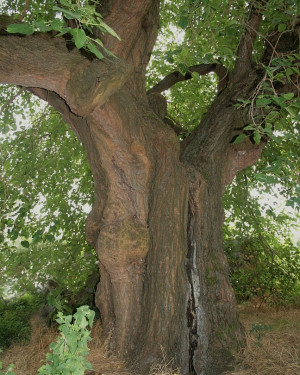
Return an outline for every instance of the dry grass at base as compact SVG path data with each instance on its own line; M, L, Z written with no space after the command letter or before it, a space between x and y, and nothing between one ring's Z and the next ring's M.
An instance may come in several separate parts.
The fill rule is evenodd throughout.
M271 310L257 310L253 308L241 308L240 317L245 327L247 334L247 346L243 354L239 355L240 366L233 372L227 372L227 375L300 375L300 310L277 311ZM43 364L50 343L56 340L58 333L54 328L47 328L37 315L32 320L32 334L30 342L25 346L15 344L5 352L2 359L5 368L11 363L15 363L17 375L36 375L38 370ZM100 322L98 320L94 325L92 331L93 340L89 343L90 352L87 358L95 370L88 374L117 375L131 375L126 369L123 362L108 352L106 344L99 338L101 330ZM173 375L179 371L171 370L169 362L163 361L160 366L153 367L149 375ZM254 324L261 324L273 326L271 331L262 331L263 336L259 341L255 335L249 333Z
M109 375L130 375L130 372L127 371L123 362L114 355L110 353L107 349L107 343L100 338L102 329L99 319L94 324L92 330L91 337L94 339L90 342L89 347L90 351L88 356L86 357L88 361L92 364L93 370L90 374L94 374Z
M34 316L31 320L32 329L30 342L25 345L17 344L13 344L9 349L4 352L2 359L4 369L12 362L15 366L16 375L36 375L39 369L44 363L46 356L49 351L49 345L58 338L59 332L53 327L48 328L39 316ZM124 363L115 356L108 353L107 347L106 343L99 338L101 334L101 327L99 319L93 326L91 335L93 339L89 345L90 351L87 360L92 363L94 371L89 374L116 375L131 375L125 369Z
M245 327L247 336L247 344L245 350L237 358L240 364L234 372L226 372L227 375L300 375L300 310L275 311L269 309L259 310L249 307L240 309L240 318ZM270 330L261 329L262 336L260 340L255 332L250 333L251 329L259 326L263 328L265 326L270 326Z
M58 333L56 329L47 327L47 326L37 314L31 320L31 326L32 326L30 342L26 345L16 344L11 345L9 349L4 352L2 359L4 369L12 362L15 366L15 371L17 375L32 375L37 374L37 370L43 365L46 354L49 350L50 343L56 340Z

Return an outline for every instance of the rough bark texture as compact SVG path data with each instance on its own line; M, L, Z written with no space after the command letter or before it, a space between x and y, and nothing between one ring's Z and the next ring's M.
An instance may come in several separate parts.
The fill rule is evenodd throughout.
M174 131L163 121L165 109L152 108L154 102L147 97L144 86L145 71L158 29L158 0L111 0L99 2L99 8L106 20L122 38L122 43L110 36L101 37L107 47L119 57L112 62L89 61L75 49L69 53L63 39L39 35L23 37L0 34L0 82L23 86L48 102L61 113L85 146L94 181L95 198L92 210L87 219L86 236L99 256L101 281L97 290L96 302L101 314L105 335L110 336L110 345L132 365L144 370L161 358L161 346L165 349L167 356L174 359L174 365L180 366L183 374L218 375L228 367L233 352L243 340L243 330L239 323L233 291L229 281L227 264L222 248L222 226L223 222L222 197L225 185L234 178L236 171L252 164L260 155L263 145L258 146L246 141L236 147L231 142L248 120L243 110L233 106L237 99L249 97L261 79L261 70L249 63L254 37L253 29L258 27L260 16L255 12L250 13L250 31L242 37L235 69L229 76L226 69L214 65L195 67L203 74L212 70L217 71L222 82L218 96L198 127L181 145ZM165 84L160 84L153 92L160 92ZM189 77L176 77L182 80Z

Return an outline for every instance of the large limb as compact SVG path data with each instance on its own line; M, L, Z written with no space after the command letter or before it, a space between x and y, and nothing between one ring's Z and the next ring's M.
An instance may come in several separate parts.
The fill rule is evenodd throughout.
M159 0L99 0L97 9L104 15L104 19L107 24L115 30L122 40L120 41L108 34L102 36L100 33L99 37L104 41L105 47L116 55L131 62L136 67L145 69L150 57L151 52L157 36L157 32L159 25Z
M131 72L131 66L120 59L115 59L111 62L97 60L89 61L76 50L69 52L66 46L64 39L58 38L53 38L47 35L38 34L32 36L20 37L12 35L4 35L0 36L0 83L13 84L25 87L36 87L57 93L60 97L66 101L72 112L78 115L84 116L92 111L98 105L104 104L108 98L122 87Z
M62 97L66 97L66 87L72 71L77 65L82 63L84 59L77 52L69 53L63 39L56 39L43 35L36 35L23 37L11 35L0 35L0 82L6 84L12 84L27 87L39 87L56 92Z

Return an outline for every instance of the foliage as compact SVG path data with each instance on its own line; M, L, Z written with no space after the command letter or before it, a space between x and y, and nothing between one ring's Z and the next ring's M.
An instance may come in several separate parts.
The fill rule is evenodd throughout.
M5 349L9 347L12 342L26 342L30 337L30 318L33 313L37 311L42 301L40 297L35 297L28 295L23 295L25 296L6 301L0 298L0 348Z
M161 10L161 20L162 26L157 45L153 52L149 67L148 82L148 87L152 86L169 72L179 70L183 75L189 71L189 67L199 64L220 63L231 71L236 59L236 53L241 33L245 30L248 13L247 1L242 0L236 1L218 0L199 2L191 0L176 2L164 1ZM299 121L299 114L300 102L291 92L278 93L276 89L278 83L285 84L289 81L292 85L292 77L299 74L300 57L298 49L288 55L283 48L280 52L273 52L270 61L262 65L264 73L251 98L237 98L236 106L243 106L248 108L250 113L249 122L235 141L237 143L250 136L257 143L267 136L277 142L278 130L282 127L282 123L288 117L294 121ZM170 116L190 131L197 126L213 100L216 93L217 80L213 73L201 78L195 72L191 81L179 83L171 88L166 94L168 101L168 111ZM298 11L296 2L292 0L270 0L262 8L263 19L254 48L253 55L257 63L261 59L265 49L265 39L269 32L279 31L284 41L284 35L294 28L297 19ZM253 5L261 8L260 4L254 0Z
M88 328L93 326L94 312L87 307L89 306L81 306L73 316L69 315L65 316L60 312L57 319L61 333L58 339L50 345L51 353L46 354L46 359L47 363L41 367L38 371L39 374L50 375L57 375L61 374L66 375L83 375L86 369L92 369L91 365L85 358L87 355L89 350L86 343L91 340ZM13 363L2 372L2 363L0 359L0 375L15 375Z
M55 32L56 36L61 36L67 34L72 35L72 41L78 49L82 48L89 51L99 59L103 59L104 55L98 50L99 46L107 55L114 56L111 52L106 49L100 39L91 37L94 28L98 29L101 33L108 33L120 40L119 36L103 20L101 14L96 11L96 1L76 1L75 3L70 0L60 0L58 7L55 1L51 1L45 4L44 12L37 10L35 5L31 5L34 11L32 12L29 11L28 22L17 23L13 23L7 26L7 32L27 35L31 35L35 32ZM5 4L1 6L5 8Z
M0 221L1 250L0 257L0 284L19 292L32 291L45 285L48 279L54 280L64 288L76 291L84 284L87 276L92 273L95 267L96 257L94 252L87 244L83 232L85 216L84 207L90 207L92 196L92 178L81 146L60 116L50 108L28 99L27 94L21 98L21 104L28 102L28 112L23 112L24 120L18 116L15 120L18 124L16 130L11 129L1 141L0 177L0 208L1 212ZM6 113L10 111L9 106L4 109L2 120L5 122Z
M50 344L50 348L52 352L47 354L46 359L48 363L39 369L39 374L48 375L57 375L61 374L68 375L83 375L86 369L92 370L90 363L85 358L88 352L87 342L91 340L90 335L90 331L86 328L92 327L94 316L94 311L89 310L88 306L81 306L73 316L71 315L65 316L61 313L58 314L58 319L56 320L59 324L60 336L55 343Z
M286 126L281 123L290 122L299 122L300 118L300 98L294 98L294 93L278 93L274 86L279 82L283 84L294 84L292 78L295 74L300 76L300 54L296 52L287 56L284 54L280 57L274 57L265 68L265 74L263 78L257 86L254 95L248 100L238 99L237 106L249 107L250 117L250 124L243 128L243 133L236 138L234 143L239 143L248 136L252 136L255 143L259 144L262 138L269 138L278 143L280 141L278 137L278 132Z
M228 189L224 199L225 207L228 211L224 231L225 250L229 261L231 279L238 301L256 300L260 304L264 303L276 305L300 304L299 296L300 288L299 278L300 266L300 249L293 244L290 237L291 229L297 224L295 216L290 216L282 210L277 210L272 200L261 202L251 192L251 181L246 186L242 179L252 173L249 170L247 174L239 174L237 182Z

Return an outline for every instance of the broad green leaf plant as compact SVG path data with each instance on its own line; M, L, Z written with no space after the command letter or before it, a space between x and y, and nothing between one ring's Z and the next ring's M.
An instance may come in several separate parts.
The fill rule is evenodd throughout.
M59 326L60 335L56 341L50 344L51 352L46 354L46 364L41 367L38 371L38 374L43 375L83 375L86 370L92 370L92 366L85 358L88 354L89 350L87 344L91 340L89 328L92 328L95 313L86 306L81 306L73 316L69 315L65 316L60 312L56 320ZM2 368L2 363L0 359L0 375L16 375L14 371L15 366L12 364L5 369Z
M86 369L92 370L92 366L85 358L88 354L89 350L87 344L91 339L88 327L92 328L95 313L86 306L81 306L73 316L71 315L65 316L61 313L58 313L58 317L56 320L59 325L60 335L57 340L50 345L51 353L47 354L46 359L47 363L38 370L39 375L83 375Z

